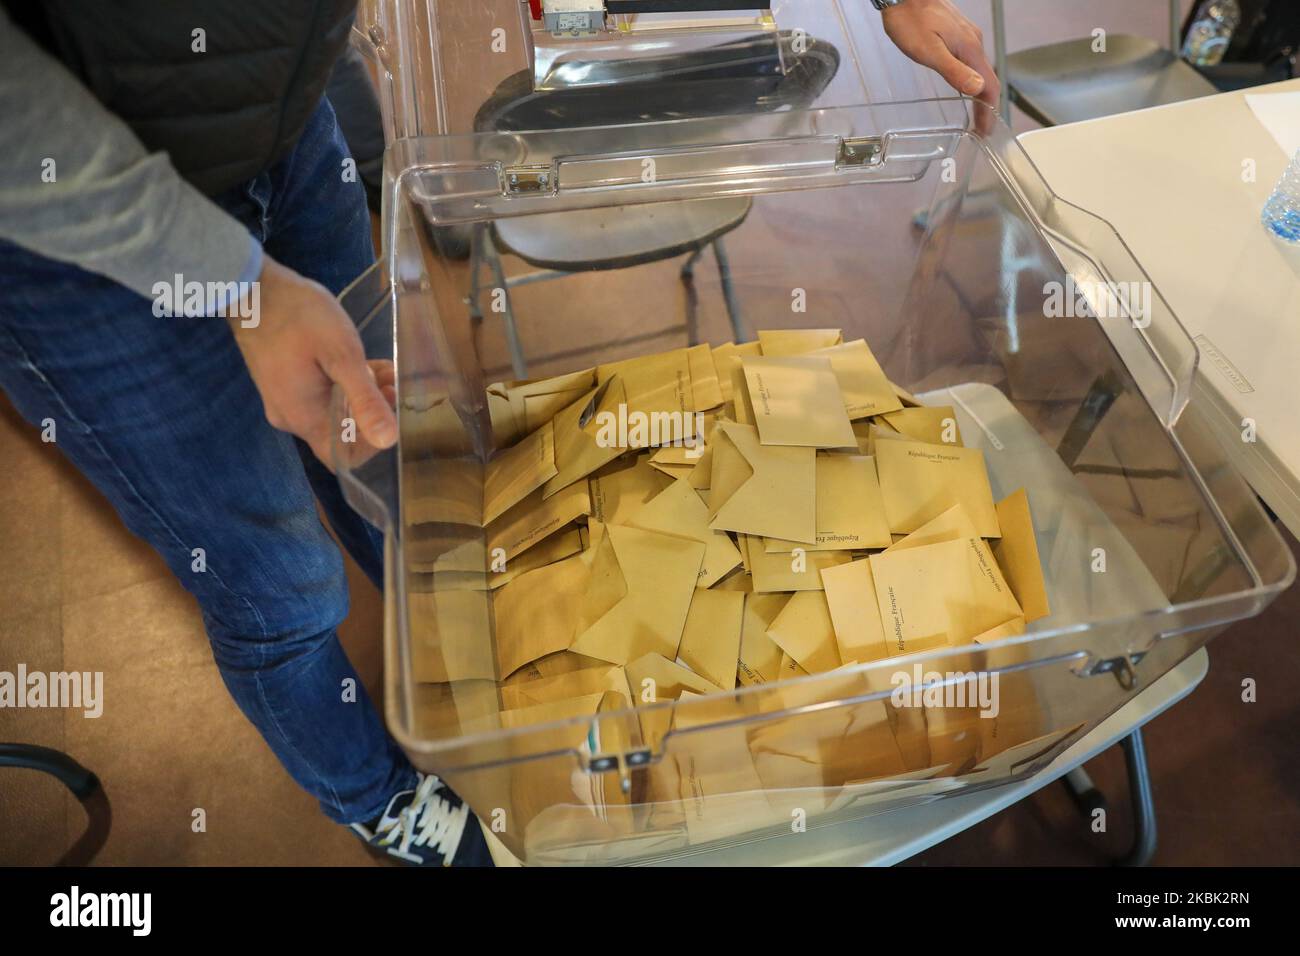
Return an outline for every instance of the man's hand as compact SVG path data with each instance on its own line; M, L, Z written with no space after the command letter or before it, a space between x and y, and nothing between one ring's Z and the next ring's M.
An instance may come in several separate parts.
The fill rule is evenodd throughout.
M393 370L390 362L367 363L359 336L351 320L328 290L266 257L260 278L260 317L256 327L243 328L237 318L230 321L237 343L262 399L269 424L303 439L322 462L329 466L331 440L343 426L330 417L331 386L341 386L357 425L358 437L375 448L389 448L397 439L397 425L393 407Z
M887 9L882 13L885 32L900 50L912 60L937 72L957 91L978 99L996 110L1000 95L1000 83L985 53L982 32L948 0L904 0L901 4Z

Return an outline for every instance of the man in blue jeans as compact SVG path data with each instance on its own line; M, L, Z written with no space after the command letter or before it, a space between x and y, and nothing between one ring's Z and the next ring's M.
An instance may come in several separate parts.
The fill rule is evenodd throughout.
M467 807L434 776L418 774L389 737L336 638L349 604L341 556L316 514L314 493L340 540L372 580L382 587L381 536L345 505L334 476L323 466L336 428L328 404L335 384L346 394L362 436L374 447L390 447L397 438L389 369L366 362L356 331L334 297L374 261L365 196L323 89L350 29L355 0L223 0L219 3L136 0L51 0L39 5L0 0L0 385L26 420L54 435L57 446L109 499L128 528L153 546L200 605L216 662L233 697L296 781L318 799L324 812L375 846L415 864L490 864L483 834ZM972 28L946 0L904 0L887 12L887 31L904 51L939 70L960 90L995 99L996 87Z

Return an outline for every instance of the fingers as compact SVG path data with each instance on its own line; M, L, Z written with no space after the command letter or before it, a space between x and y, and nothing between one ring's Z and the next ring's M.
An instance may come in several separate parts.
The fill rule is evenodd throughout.
M919 61L937 72L951 86L960 93L974 97L983 93L986 85L984 77L977 71L957 57L942 38L936 34L930 37L926 44Z
M397 441L397 422L391 403L385 396L375 374L365 360L360 343L349 327L344 339L320 360L321 368L343 391L362 436L374 448L388 448Z

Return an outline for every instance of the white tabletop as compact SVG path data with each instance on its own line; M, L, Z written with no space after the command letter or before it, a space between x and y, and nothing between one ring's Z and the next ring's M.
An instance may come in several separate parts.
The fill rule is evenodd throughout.
M1299 80L1023 134L1020 141L1052 189L1065 199L1112 223L1198 345L1201 360L1193 393L1239 470L1294 534L1300 534L1300 254L1271 237L1260 223L1261 210L1290 159L1246 103L1246 95L1300 91ZM1255 421L1257 442L1241 440L1245 418Z

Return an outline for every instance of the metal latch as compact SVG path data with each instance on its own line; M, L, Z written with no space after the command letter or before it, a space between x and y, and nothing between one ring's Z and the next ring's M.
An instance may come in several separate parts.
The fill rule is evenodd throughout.
M1140 652L1129 656L1124 656L1100 660L1085 669L1078 671L1083 676L1093 676L1109 673L1113 675L1124 690L1132 690L1137 686L1138 680L1135 667L1146 654Z
M624 754L595 756L589 761L588 768L591 773L599 773L618 772L620 779L620 787L624 794L631 791L631 779L629 771L633 769L648 766L653 756L649 750L641 749Z
M552 168L548 165L527 165L508 167L504 173L506 195L523 195L544 193L552 190Z
M863 167L879 165L883 159L884 145L882 137L852 137L840 139L836 163L837 168L851 167Z

